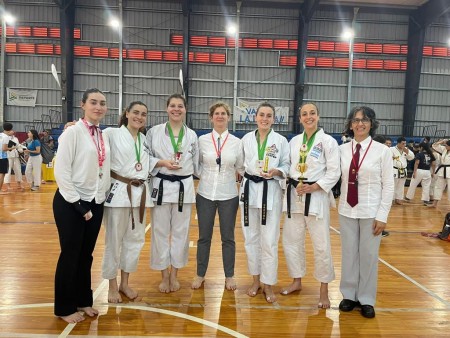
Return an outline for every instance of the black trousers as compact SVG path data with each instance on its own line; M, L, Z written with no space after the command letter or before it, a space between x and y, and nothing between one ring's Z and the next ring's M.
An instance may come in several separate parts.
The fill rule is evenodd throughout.
M93 303L93 299L91 285L91 268L93 260L92 254L95 247L103 216L103 204L96 204L94 199L90 204L90 209L94 216L87 222L80 213L76 211L72 204L67 202L57 189L54 197L53 204L53 211L56 224L58 231L61 251L56 269L55 278L55 299L54 312L56 316L66 316L75 313L78 307L90 307Z

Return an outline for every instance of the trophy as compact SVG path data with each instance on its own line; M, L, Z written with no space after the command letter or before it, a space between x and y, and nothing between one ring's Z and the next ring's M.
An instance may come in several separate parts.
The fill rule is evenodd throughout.
M306 163L306 159L308 151L307 146L306 144L302 144L300 148L299 158L299 162L297 165L296 170L300 173L300 177L298 178L299 184L300 185L302 185L304 181L308 180L307 179L304 175L308 168L308 167ZM298 200L299 202L303 202L303 195L298 195Z

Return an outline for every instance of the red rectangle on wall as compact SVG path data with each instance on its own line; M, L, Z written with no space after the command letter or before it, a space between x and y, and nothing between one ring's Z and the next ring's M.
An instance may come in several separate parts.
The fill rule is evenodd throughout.
M93 47L91 51L91 55L94 57L108 58L109 56L109 48L103 47Z
M258 40L255 38L244 38L242 42L244 48L257 48L258 46Z
M349 43L345 42L336 42L335 45L335 51L338 52L343 52L348 53L349 51Z
M310 51L318 51L319 49L319 41L308 41L307 44L307 50Z
M289 43L287 39L275 39L274 42L274 48L277 49L288 49L289 47Z
M366 49L366 44L364 43L355 43L354 46L354 52L357 53L365 53Z
M74 28L74 39L81 39L81 29L79 28Z
M211 53L210 58L210 62L212 63L221 64L225 64L226 62L226 58L225 54L221 53Z
M279 62L280 66L296 66L297 62L297 57L293 56L280 56L280 60Z
M42 54L53 55L54 53L54 45L50 44L37 44L36 47L36 53L38 54Z
M194 62L195 58L193 57L195 57L194 52L189 52L189 62Z
M110 57L116 59L120 58L119 57L119 49L117 48L110 48L109 53L110 51ZM122 49L122 57L123 59L127 58L127 51L124 49Z
M377 70L383 69L383 60L380 60L368 59L366 64L366 68L369 69L379 69Z
M183 43L183 36L181 35L171 35L170 40L171 44L178 45L182 45Z
M196 52L194 58L195 62L208 63L210 62L210 54L208 53L200 52Z
M366 44L366 53L376 53L381 54L382 52L382 44Z
M401 70L401 61L393 60L384 60L384 69L387 70Z
M48 34L49 32L49 37L56 38L60 38L60 29L58 28L49 28Z
M37 37L47 37L48 35L48 28L46 27L33 27L32 30L32 36Z
M336 68L348 68L349 66L349 59L347 58L334 58L333 61L333 66Z
M407 61L401 61L401 70L407 70Z
M88 46L74 46L74 55L77 56L82 56L86 57L91 55L91 48Z
M289 49L293 50L297 50L298 48L298 40L289 40Z
M316 58L312 57L307 57L305 63L307 67L315 67L316 65Z
M443 57L447 57L448 53L448 48L446 47L434 47L433 50L433 56Z
M61 55L61 49L60 45L56 45L55 44L54 49L56 55Z
M226 38L224 37L209 37L208 40L208 45L212 47L225 47L226 45Z
M319 50L322 51L330 52L334 51L335 45L335 43L331 41L320 41L319 44Z
M383 53L386 54L400 54L401 48L402 47L398 44L383 44Z
M227 47L233 48L234 46L235 48L235 38L228 38L227 41ZM239 39L239 47L242 47L242 39Z
M317 58L316 61L316 66L319 67L333 67L333 59L331 58Z
M127 51L127 55L129 59L138 59L143 60L145 57L145 53L143 49L131 49Z
M430 46L424 46L423 51L423 55L426 56L432 56L433 54L433 48Z
M259 48L268 49L272 49L273 47L273 40L271 39L258 39L258 46Z
M177 51L167 51L163 52L163 60L166 61L178 61L179 59L179 55Z
M206 36L191 36L190 40L190 44L194 46L207 46L208 44L208 37Z
M146 50L145 53L145 59L147 60L156 61L160 61L163 59L163 55L162 51L152 50Z
M16 35L22 37L29 37L33 34L32 33L31 27L17 27L16 30Z
M366 67L366 60L364 59L357 59L359 60L354 60L353 63L353 68L358 69L365 69Z
M408 52L408 46L406 45L401 45L401 48L400 53L406 55Z
M35 46L34 44L30 44L20 43L18 44L17 45L17 52L19 53L34 54L35 52Z
M8 53L17 53L17 44L15 43L6 43L5 48L5 52Z

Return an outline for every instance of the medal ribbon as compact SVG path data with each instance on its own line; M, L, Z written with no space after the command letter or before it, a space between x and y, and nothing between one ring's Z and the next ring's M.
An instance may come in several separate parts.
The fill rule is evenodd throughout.
M83 124L85 125L88 130L89 134L91 137L97 150L99 167L101 168L105 159L105 148L101 130L97 128L97 133L99 144L96 143L93 133L91 135L90 129L91 129L86 120L82 119Z
M260 143L260 139L258 136L258 132L256 133L257 137L258 151L258 158L260 161L263 160L265 151L268 138L269 135L272 130L271 128L269 132L266 136L261 146Z
M300 146L299 157L299 164L305 163L306 162L306 158L309 153L312 146L314 142L316 134L320 129L317 129L309 139L307 139L307 135L305 131L303 134L303 140L301 148ZM302 146L305 145L306 143L306 151L302 151Z
M171 127L169 122L167 122L166 125L169 132L170 139L174 150L175 155L176 154L180 152L181 151L179 151L181 147L182 141L184 134L184 126L181 128L178 136L178 140L179 141L175 142L175 138Z
M137 163L139 163L140 165L141 161L140 163L141 147L140 134L138 131L137 140L139 144L139 149L138 151L138 146L137 146L135 141L134 145L136 155Z
M221 152L228 138L229 134L229 132L227 135L225 139L225 140L221 146L216 145L215 140L213 136L213 133L211 133L212 142L213 142L217 156L218 157L222 156L221 155ZM219 137L220 139L220 136Z
M355 162L355 155L353 145L353 141L352 144L352 161L354 165L355 169L355 171L356 175L357 175L362 164L367 154L367 153L370 148L373 141L374 140L371 140L368 147L365 152L362 159L359 164Z

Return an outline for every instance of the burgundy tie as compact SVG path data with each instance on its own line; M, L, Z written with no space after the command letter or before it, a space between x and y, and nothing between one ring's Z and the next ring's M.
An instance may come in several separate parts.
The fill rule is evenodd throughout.
M95 125L91 125L90 124L89 129L92 135L95 135L95 132L99 130L98 129L99 127Z
M348 204L352 207L356 206L358 203L358 191L357 172L358 168L357 167L359 164L360 150L361 146L358 142L358 144L356 144L356 149L354 154L353 155L352 160L350 165L349 174L348 184L347 199Z

